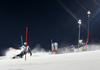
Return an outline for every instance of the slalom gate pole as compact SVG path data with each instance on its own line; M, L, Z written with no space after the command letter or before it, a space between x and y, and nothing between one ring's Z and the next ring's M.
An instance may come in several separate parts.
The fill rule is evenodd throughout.
M88 34L86 44L85 51L87 49L87 45L89 37L89 32Z
M21 35L21 39L22 45L23 47L23 39Z
M23 48L23 39L21 35L21 40L22 46ZM23 52L23 57L24 55L24 50Z
M26 58L27 46L27 39L28 27L26 27L26 40L25 51L25 60L26 62Z
M51 52L54 52L52 50L52 46L53 40L51 38Z

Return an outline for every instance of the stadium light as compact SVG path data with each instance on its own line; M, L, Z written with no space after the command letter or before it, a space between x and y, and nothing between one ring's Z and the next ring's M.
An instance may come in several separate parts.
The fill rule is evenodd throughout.
M81 23L82 23L80 19L79 18L78 24L79 24L78 28L79 26L79 30L78 41L78 52L79 50L79 45L80 35L80 31Z
M89 23L90 25L89 20L91 13L90 11L87 12L88 16L88 33L89 35ZM89 40L88 38L88 40L87 43ZM88 37L89 37L90 36L88 36Z

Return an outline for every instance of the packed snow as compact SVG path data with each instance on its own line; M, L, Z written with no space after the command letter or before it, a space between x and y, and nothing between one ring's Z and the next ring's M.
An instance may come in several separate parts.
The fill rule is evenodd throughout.
M6 58L9 56L0 57L0 70L100 70L100 65L99 67L100 63L100 50L99 50L95 49L97 50L91 51L78 52L72 53L56 54L52 54L48 53L44 52L46 53L36 53L34 54L33 52L33 57L30 57L28 54L27 57L26 62L24 57L22 58L16 59L12 59Z

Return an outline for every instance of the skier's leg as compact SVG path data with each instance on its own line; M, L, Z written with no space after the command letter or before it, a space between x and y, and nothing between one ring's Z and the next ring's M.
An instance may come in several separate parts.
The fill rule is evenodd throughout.
M32 53L30 48L28 48L28 52L30 53L30 56L32 56Z
M15 56L12 58L14 59L20 56L20 54L19 54Z
M24 50L20 53L19 57L21 57L21 58L25 55L25 51Z
M13 57L13 59L18 57L23 58L23 57L25 53L24 49L21 53Z

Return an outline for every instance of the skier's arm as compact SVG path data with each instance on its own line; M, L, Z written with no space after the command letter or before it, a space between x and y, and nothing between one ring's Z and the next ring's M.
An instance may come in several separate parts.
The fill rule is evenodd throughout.
M25 47L26 46L22 46L20 47L15 48L17 49L21 49Z
M20 47L21 49L25 47L26 46L22 46Z

